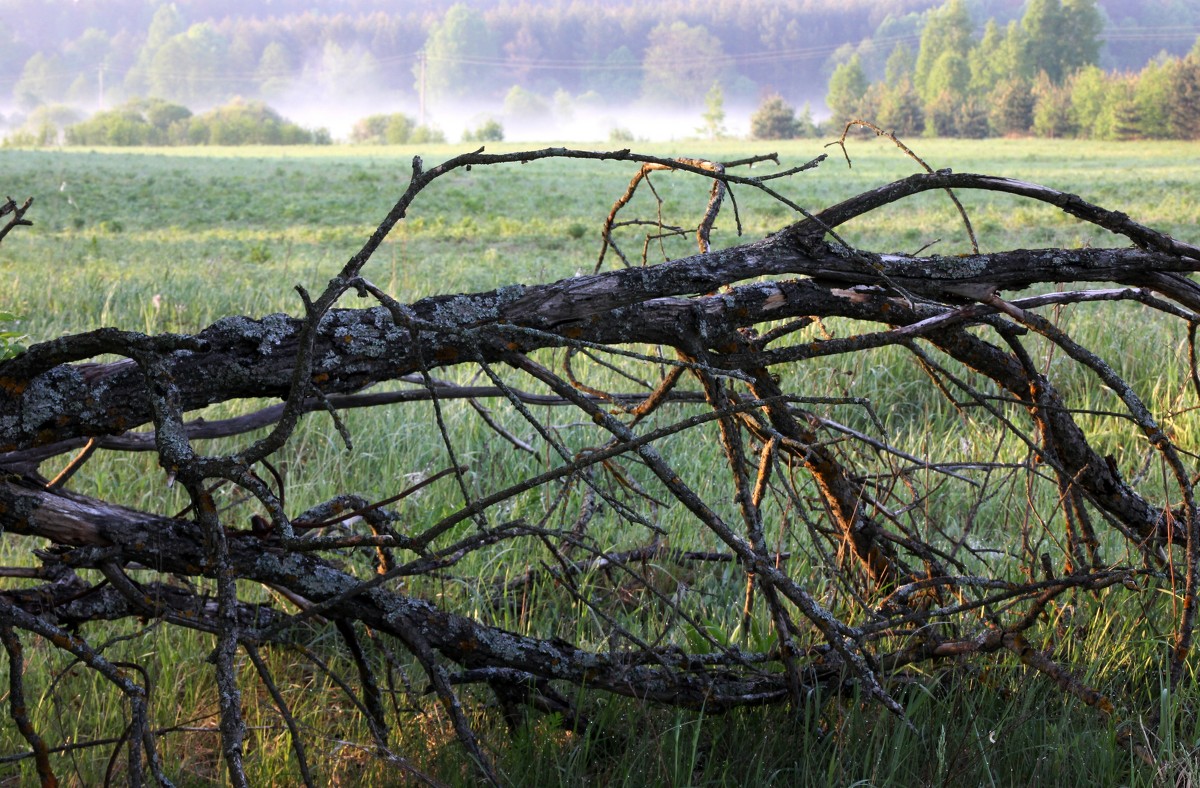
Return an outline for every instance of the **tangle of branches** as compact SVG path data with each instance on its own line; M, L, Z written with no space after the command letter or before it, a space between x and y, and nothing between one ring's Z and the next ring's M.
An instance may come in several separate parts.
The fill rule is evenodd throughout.
M410 184L374 233L319 294L298 289L298 316L230 316L193 335L153 335L107 327L38 344L0 366L0 530L32 556L0 595L0 636L9 659L9 712L44 785L55 782L53 756L71 743L46 740L29 714L23 644L43 639L123 693L128 725L119 740L129 781L171 784L171 770L158 755L164 726L148 712L149 677L136 666L107 659L104 622L129 618L209 635L223 759L232 783L245 786L243 692L259 681L290 730L300 780L315 785L305 738L263 655L288 649L301 658L315 630L336 632L357 671L336 681L368 724L375 754L420 777L393 741L404 710L387 703L394 653L420 668L461 744L487 782L502 781L464 708L464 687L483 687L515 726L525 714L554 713L577 731L589 723L577 689L711 711L755 704L800 704L810 691L858 693L903 717L895 686L910 671L1010 655L1104 715L1129 712L1129 700L1093 689L1057 652L1052 613L1077 597L1117 599L1130 616L1156 616L1171 635L1170 682L1185 682L1196 628L1200 519L1193 490L1197 446L1180 445L1144 392L1057 318L1068 304L1169 322L1194 347L1200 291L1186 275L1200 267L1200 249L1068 193L1007 178L929 170L810 213L786 196L787 178L807 178L816 161L765 176L736 174L749 164L551 149L508 154L466 153L429 169L414 158ZM604 250L591 275L408 301L371 280L371 254L445 173L545 159L593 159L639 168L604 223ZM1002 192L1046 204L1124 237L1111 248L1017 249L950 257L883 254L850 246L837 231L844 223L928 190ZM353 408L420 408L433 423L441 465L380 501L349 491L316 506L294 507L279 462L304 419L330 419L349 446L356 436L340 415ZM909 394L841 390L816 371L878 355L915 368L962 436L941 443L898 436L888 413ZM71 489L74 473L100 451L149 451L190 501L184 512L125 506ZM718 250L710 238L717 216L741 224L734 193L764 192L796 211L798 221L763 239ZM625 217L634 195L660 177L693 178L709 197L697 222ZM465 443L444 416L464 401L511 458L512 473L479 488ZM1106 410L1080 404L1059 383L1065 367L1111 393ZM218 402L283 400L225 421L189 421L188 413ZM459 570L518 550L529 559L501 580ZM695 235L695 254L653 264L647 259L665 236ZM440 509L403 508L408 498L438 488L456 504ZM30 206L7 202L0 237L22 223ZM528 613L553 599L588 623ZM1131 435L1120 455L1097 426L1115 424ZM41 475L41 463L66 453L75 455L53 479ZM1200 397L1194 354L1177 362ZM461 592L419 593L449 580Z

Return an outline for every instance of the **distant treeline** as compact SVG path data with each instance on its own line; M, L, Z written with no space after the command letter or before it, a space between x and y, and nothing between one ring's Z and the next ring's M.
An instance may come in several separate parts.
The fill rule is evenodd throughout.
M858 54L837 68L830 79L827 101L835 127L852 118L868 119L901 135L977 137L1032 134L1048 137L1076 137L1111 140L1134 139L1200 139L1200 37L1186 57L1158 56L1136 72L1110 73L1098 67L1103 19L1093 0L1028 0L1022 17L1003 26L989 19L980 38L974 35L975 23L964 0L950 0L928 17L916 52L898 43L887 60L884 80L870 81Z
M103 88L106 101L149 94L190 106L210 106L240 96L270 101L296 95L344 100L378 95L415 99L423 89L430 104L458 99L499 101L516 85L547 98L562 90L571 95L592 94L611 104L642 98L685 106L698 103L714 79L721 78L727 93L755 100L760 89L773 89L798 98L820 98L827 73L822 70L839 45L868 38L887 20L885 35L903 18L906 30L915 31L921 13L938 0L736 0L636 2L472 3L273 3L265 10L256 4L210 2L175 4L137 0L41 1L36 15L11 0L0 0L0 85L22 109L54 103L94 104Z
M6 145L39 146L59 144L87 146L265 145L328 144L332 142L328 131L306 129L281 117L277 112L261 102L236 100L226 105L195 115L186 107L159 99L134 99L117 108L96 113L85 121L60 108L45 108L35 111L25 127L7 138Z
M793 102L821 101L832 70L856 54L869 82L883 78L886 58L898 42L915 48L939 0L665 0L658 2L560 0L450 3L445 0L413 0L400 4L376 0L277 0L263 5L226 0L174 4L153 0L41 0L34 14L22 0L0 0L0 105L5 94L25 113L43 104L112 105L129 97L150 95L189 106L216 106L238 96L275 103L286 98L341 101L383 96L412 103L421 92L431 106L448 101L499 101L516 87L548 99L556 94L619 105L639 100L691 109L700 107L713 81L720 82L727 99L751 106L773 93ZM1200 24L1200 4L1178 0L1144 3L1135 0L1067 1L1101 10L1107 17L1106 51L1097 63L1108 70L1140 69L1162 47L1182 55ZM972 0L971 8L981 19L995 17L1002 25L1023 12L1016 0Z
M1117 0L734 0L638 2L537 1L456 3L416 0L397 10L382 0L273 0L268 17L228 0L181 4L136 0L44 1L36 14L23 14L14 0L0 0L0 97L9 84L15 110L0 118L11 144L48 143L52 132L81 120L73 108L120 105L73 129L69 141L114 145L141 138L148 144L222 144L235 140L318 141L322 133L270 118L247 119L246 112L299 104L362 108L361 114L387 109L461 105L491 111L516 124L581 107L637 105L698 112L713 94L743 114L758 106L752 134L814 133L811 113L796 119L790 103L826 104L833 115L822 133L858 116L905 135L970 136L1029 134L1113 139L1195 137L1200 126L1200 47L1184 54L1200 32L1200 2ZM149 117L166 105L223 108L162 125ZM1115 50L1143 59L1113 63ZM429 141L438 133L427 126L416 137ZM1170 44L1175 54L1147 48ZM498 127L473 131L494 137Z

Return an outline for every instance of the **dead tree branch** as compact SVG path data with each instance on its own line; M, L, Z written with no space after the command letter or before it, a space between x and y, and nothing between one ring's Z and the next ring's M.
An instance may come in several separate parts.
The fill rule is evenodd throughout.
M410 185L372 236L318 295L299 290L299 315L229 316L192 335L145 335L110 327L50 340L0 365L0 534L31 546L37 567L6 574L25 584L0 591L0 633L10 662L10 711L44 783L54 782L52 751L22 706L21 632L45 639L118 687L129 704L130 779L146 765L166 785L146 707L146 691L74 631L97 622L136 617L212 634L222 753L232 782L245 785L242 651L287 725L303 782L317 783L300 725L262 655L331 625L342 637L361 692L339 677L366 719L376 753L387 759L400 704L384 702L392 677L372 661L377 638L399 644L422 670L462 746L487 783L505 782L467 710L476 684L493 691L512 725L519 705L561 714L573 730L588 724L562 685L709 711L754 704L800 702L813 689L841 692L853 685L903 719L893 679L907 667L1005 652L1101 712L1119 714L1129 701L1087 685L1041 645L1054 639L1044 615L1064 597L1102 599L1166 589L1179 606L1144 603L1175 632L1170 662L1173 686L1185 680L1200 596L1200 517L1192 488L1199 448L1174 437L1167 414L1109 360L1040 312L1048 308L1143 309L1193 342L1200 309L1200 249L1070 194L1008 178L928 170L825 208L762 240L718 248L714 222L732 185L777 194L774 178L733 176L733 163L552 149L514 154L469 153L427 170L416 158ZM601 261L620 230L643 226L615 220L656 172L701 177L709 185L692 256L556 281L405 301L369 280L369 258L424 191L448 171L550 158L635 162L641 166L605 222ZM834 228L922 191L995 190L1046 203L1133 242L1116 248L1022 249L950 257L886 254L847 248ZM437 462L377 501L346 490L321 505L299 508L279 464L305 414L326 410L348 446L354 437L337 412L428 402L436 421ZM963 435L939 449L894 433L902 403L817 383L812 371L881 354L912 362ZM182 514L133 508L72 489L78 468L105 451L154 451L167 484L181 483L191 503ZM444 415L461 398L512 449L518 480L476 474ZM571 643L557 621L537 621L522 635L486 619L473 599L528 623L540 601L559 593L594 613L595 636ZM1161 486L1148 484L1093 427L1107 419L1162 458ZM1102 410L1048 373L1050 354L1114 396ZM246 400L249 414L211 423L186 416L201 407ZM500 578L473 577L479 561L500 561L504 551L529 558ZM1005 486L1023 490L1010 511L1022 524L1001 547L990 544L1015 527L995 501ZM408 497L451 486L442 508L406 507ZM84 447L52 482L39 475L41 462ZM1116 283L1116 287L1015 294L1061 282ZM572 433L551 422L537 405L577 414ZM733 594L711 578L714 565L740 571ZM421 582L449 580L466 590L422 596ZM250 585L268 588L287 602L247 601ZM235 489L245 503L226 512L216 493ZM5 232L29 221L10 199ZM365 309L339 306L350 292L375 301ZM458 382L459 369L475 370L489 386ZM215 438L221 453L205 454L198 442ZM652 228L669 227L656 202Z

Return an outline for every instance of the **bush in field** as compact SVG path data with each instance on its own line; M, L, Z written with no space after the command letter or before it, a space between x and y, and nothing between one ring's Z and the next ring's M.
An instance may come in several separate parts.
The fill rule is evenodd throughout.
M179 145L266 145L329 144L332 140L325 129L309 130L283 118L263 102L238 100L200 115L194 115L186 107L159 99L146 99L134 99L115 109L97 113L87 120L70 125L66 131L66 143L72 145L106 146Z
M635 139L633 132L625 127L616 126L610 129L609 136L609 142L618 143L633 142Z
M409 143L418 144L440 144L446 142L445 133L433 126L423 125L414 128L408 140Z
M97 113L85 121L72 125L66 129L66 141L68 145L113 146L169 145L187 142L188 121L192 118L192 112L185 107L159 99L134 99L119 107Z
M350 142L360 144L387 144L398 145L416 143L445 143L445 136L440 130L426 125L417 125L413 118L402 113L372 115L364 118L356 122L350 133Z
M503 141L504 137L504 131L502 125L497 121L493 119L489 119L482 123L475 129L465 131L462 138L464 142L496 142Z
M372 115L359 120L351 130L350 139L351 143L386 144L407 144L416 126L415 121L410 117L402 113Z
M404 144L409 141L416 125L412 118L401 113L394 113L388 117L387 123L384 129L384 141L389 144Z
M231 103L194 117L191 121L189 131L189 140L196 144L229 145L288 145L321 143L320 135L285 119L263 102L235 100Z
M41 147L55 145L61 141L62 129L79 120L80 116L77 110L64 105L43 105L34 109L28 116L23 125L5 138L5 144L9 146L30 147Z

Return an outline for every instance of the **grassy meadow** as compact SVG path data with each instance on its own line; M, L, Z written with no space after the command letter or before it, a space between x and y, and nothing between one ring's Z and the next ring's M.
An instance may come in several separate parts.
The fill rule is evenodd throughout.
M1150 785L1200 778L1192 759L1200 743L1200 692L1162 695L1172 617L1116 616L1110 602L1081 595L1057 625L1089 632L1066 657L1118 703L1119 716L1108 721L1007 657L896 689L918 730L915 734L876 707L820 698L801 709L746 709L718 716L649 707L609 696L582 699L596 725L582 737L563 732L545 717L511 737L486 692L465 693L477 728L505 777L514 784L1039 785ZM198 330L223 316L302 311L294 284L318 292L364 241L406 186L414 153L431 167L467 145L422 148L348 147L78 151L0 149L0 195L35 198L30 228L18 228L0 244L0 308L16 312L31 343L107 325L149 332ZM421 195L363 273L400 300L556 280L594 269L603 219L636 169L627 163L547 161L451 173ZM1066 190L1191 243L1200 242L1200 145L1183 143L1088 143L1048 140L920 140L912 146L932 167L1013 177ZM346 491L380 499L449 464L426 405L346 414L356 448L348 454L326 416L309 416L281 459L295 511ZM181 785L205 785L222 777L206 636L129 621L89 636L96 642L120 635L105 655L146 664L152 672L154 719L177 728L160 737L169 774ZM989 452L987 425L965 426L912 363L891 349L791 371L793 392L870 397L895 443L934 457L956 456L972 440ZM1126 303L1068 309L1059 322L1128 378L1187 450L1200 451L1200 423L1189 409L1183 332ZM295 654L273 652L270 662L310 740L313 768L332 785L403 785L412 777L372 759L366 725L325 674ZM530 608L490 610L480 589L518 575L546 555L509 542L456 568L454 578L416 580L409 590L508 629L604 648L609 634L587 611L547 586ZM639 152L726 160L774 150L791 167L827 152L821 166L773 186L811 211L916 171L916 164L885 140L850 141L853 166L818 142L704 142L634 145ZM120 698L53 649L28 636L29 702L41 734L51 743L119 735L123 721ZM471 785L475 778L418 669L397 654L378 657L396 679L398 752L441 781ZM1052 208L1002 195L962 193L983 249L1125 244ZM930 192L846 226L843 238L877 251L958 253L970 249L956 212L944 195ZM183 491L168 488L152 456L99 453L71 482L78 491L157 511L183 507ZM495 491L550 460L522 455L493 438L465 403L450 403L445 414L474 494ZM285 727L246 667L247 768L255 785L296 783ZM788 209L747 188L734 190L745 236L739 240L728 202L712 237L720 247L760 238L794 220ZM697 615L718 632L738 630L743 580L735 569L691 579ZM670 223L693 224L707 200L707 182L676 172L652 176ZM714 499L731 500L709 469L721 461L711 443L691 438L666 450L676 468ZM1060 356L1039 356L1071 404L1105 411L1114 400ZM1096 415L1087 425L1126 470L1144 461L1145 443L1126 425ZM54 757L60 776L86 785L101 781L112 748L98 746ZM416 524L430 524L459 505L449 484L399 504ZM661 513L673 547L716 549L680 512ZM600 440L576 413L545 414L572 447ZM350 668L335 635L315 627L308 646L343 672ZM1159 761L1152 768L1117 743L1117 725L1131 726ZM694 240L676 238L650 244L650 263L693 252ZM32 764L0 762L0 786L32 780ZM612 524L598 533L618 550L646 541ZM0 545L6 565L28 562L30 545L9 540ZM0 756L28 749L8 723L0 726ZM513 517L545 506L536 490L511 502ZM1007 499L989 500L980 518L1004 524ZM652 217L656 208L644 192L623 217ZM851 425L870 423L851 407L830 406L833 416ZM957 500L930 501L931 516L952 521ZM1138 715L1161 702L1161 721L1155 730L1140 725ZM204 411L211 418L247 411L254 403L233 403ZM497 414L518 436L533 440L529 428L512 414ZM749 648L767 648L769 632L738 632ZM980 536L1001 547L1016 536L995 526ZM201 449L226 452L250 439L245 436ZM1022 447L1006 446L996 456L1020 459ZM455 370L437 374L467 381L475 373ZM595 366L584 372L619 389ZM1016 484L1006 494L1023 501L1028 491ZM641 242L630 237L625 251L640 255ZM66 457L42 467L52 477ZM814 594L831 584L814 577Z

